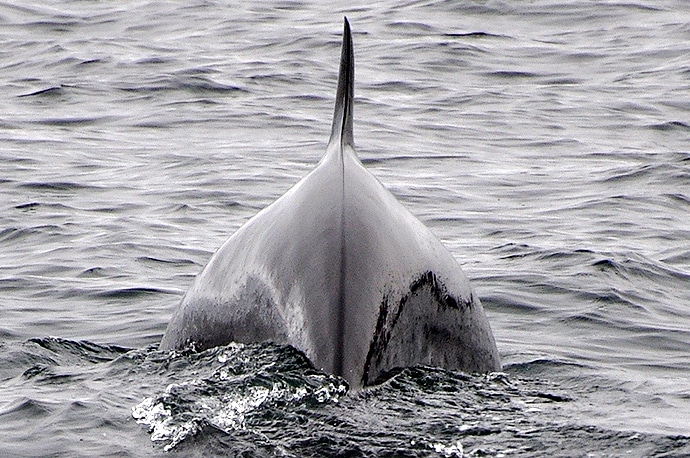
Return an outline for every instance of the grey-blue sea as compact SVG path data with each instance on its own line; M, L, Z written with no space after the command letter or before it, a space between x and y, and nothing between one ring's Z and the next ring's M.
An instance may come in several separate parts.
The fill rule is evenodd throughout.
M683 0L577 1L573 0L364 2L345 6L338 2L131 1L113 2L63 0L0 3L0 456L237 456L690 456L690 3ZM195 275L229 235L309 172L325 151L332 114L344 14L353 26L356 64L355 143L365 166L444 242L464 268L488 312L506 372L483 377L423 368L405 370L377 388L345 394L341 381L315 370L288 348L266 345L232 346L203 353L163 354L155 348L177 303Z

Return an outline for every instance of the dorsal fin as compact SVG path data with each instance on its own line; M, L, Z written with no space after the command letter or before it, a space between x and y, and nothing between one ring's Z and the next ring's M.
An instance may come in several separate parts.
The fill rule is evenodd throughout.
M352 38L349 22L345 16L344 21L344 28L339 75L334 114L331 135L329 141L329 145L335 142L340 142L341 146L348 145L354 148L353 133L353 111L354 89L354 58Z

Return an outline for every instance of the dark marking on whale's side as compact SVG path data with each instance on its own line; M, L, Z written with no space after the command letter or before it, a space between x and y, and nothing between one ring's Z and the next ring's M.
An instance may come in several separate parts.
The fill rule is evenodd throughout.
M378 380L389 371L381 367L396 367L389 361L394 354L389 348L389 344L397 337L395 330L403 315L401 327L405 336L404 341L403 355L395 354L398 363L406 358L413 362L419 357L414 354L429 352L429 346L435 343L444 347L447 343L446 338L450 337L443 327L434 323L424 322L418 317L403 316L407 303L417 300L420 296L429 295L439 309L437 313L441 313L445 308L452 315L461 308L471 308L475 300L473 291L470 295L469 300L459 300L450 294L443 284L437 278L433 272L427 271L421 275L410 284L409 292L396 301L391 300L389 294L384 296L380 305L378 317L373 337L370 344L366 359L362 377L362 385L368 385ZM481 361L472 362L470 358L455 358L455 364L449 364L448 358L428 362L445 367L463 367L472 371L481 371ZM455 354L455 356L463 355L462 351ZM414 326L408 326L410 321L414 322ZM411 306L412 314L416 308ZM436 351L440 354L447 353L442 351ZM417 344L410 347L410 342ZM417 339L417 333L421 338Z
M370 385L400 367L428 365L469 372L492 372L501 368L497 347L482 305L455 259L430 230L409 212L362 164L355 153L353 131L354 83L354 54L349 24L346 18L333 122L327 150L317 167L286 193L247 222L220 247L191 285L170 321L159 347L164 350L177 349L193 343L198 350L235 342L270 341L289 344L304 352L316 367L343 376L353 388Z

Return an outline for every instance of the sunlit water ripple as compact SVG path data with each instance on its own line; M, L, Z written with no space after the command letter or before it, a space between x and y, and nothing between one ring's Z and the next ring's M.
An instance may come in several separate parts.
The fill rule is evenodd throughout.
M344 8L334 3L265 2L252 6L227 2L80 2L64 0L39 6L0 3L0 298L0 456L210 456L690 456L690 114L690 7L682 0L588 3L569 0L521 2L380 2ZM506 372L479 377L428 368L407 368L380 386L348 394L342 380L316 370L295 350L266 344L232 345L203 352L160 353L155 348L181 295L217 247L239 226L308 173L323 153L330 128L343 14L353 23L356 60L355 141L364 164L446 243L468 274L489 314Z

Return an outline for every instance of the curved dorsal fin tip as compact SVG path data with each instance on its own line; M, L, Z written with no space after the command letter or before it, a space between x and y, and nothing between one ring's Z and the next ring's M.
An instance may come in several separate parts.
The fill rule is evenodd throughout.
M354 89L354 60L352 36L348 19L344 16L344 29L338 83L331 136L328 144L338 142L343 146L348 145L354 148L353 133L353 122L352 117L353 111Z

